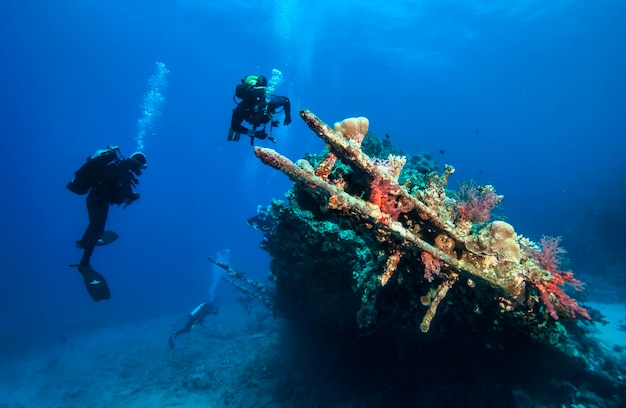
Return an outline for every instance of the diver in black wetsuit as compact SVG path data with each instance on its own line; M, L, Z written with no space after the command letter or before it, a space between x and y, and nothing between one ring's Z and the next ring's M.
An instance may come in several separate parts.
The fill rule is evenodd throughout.
M181 334L190 332L197 324L203 325L205 318L210 315L217 315L219 311L218 306L213 302L203 302L194 309L188 316L188 320L184 327L176 332L170 336L169 340L169 344L170 348L175 349L177 345L177 337Z
M137 152L126 159L122 157L118 147L109 147L108 149L99 151L93 156L75 173L75 177L66 187L71 191L78 194L87 194L86 202L88 213L89 223L81 239L76 242L76 246L84 251L79 264L75 265L83 276L85 285L89 293L95 301L110 299L109 289L104 277L94 270L89 263L96 245L104 233L110 205L115 204L119 205L124 204L124 209L141 196L132 190L138 182L137 176L141 175L143 170L147 168L147 160L143 153Z
M291 124L291 107L289 98L272 94L267 91L267 79L263 76L248 76L236 87L236 97L242 98L233 111L230 130L228 136L228 141L239 141L241 134L248 135L251 139L251 144L254 144L254 139L267 139L273 142L277 142L266 130L267 124L270 123L270 134L272 127L276 127L280 124L278 120L272 120L277 111L282 107L285 114L285 118L283 122L285 126ZM241 124L245 121L253 127L247 128Z

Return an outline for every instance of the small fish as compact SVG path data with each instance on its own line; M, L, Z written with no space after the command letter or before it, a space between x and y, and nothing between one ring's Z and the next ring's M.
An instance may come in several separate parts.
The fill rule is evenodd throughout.
M441 149L439 151L440 154L444 154L445 152L445 150Z
M309 183L305 183L304 185L306 186L314 189L318 187L317 185Z
M387 133L385 133L386 138L389 139L390 139L390 135Z

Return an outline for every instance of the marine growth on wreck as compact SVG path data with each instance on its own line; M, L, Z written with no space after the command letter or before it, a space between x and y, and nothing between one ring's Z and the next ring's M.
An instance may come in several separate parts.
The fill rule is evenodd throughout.
M566 288L580 289L582 285L571 272L559 270L559 239L544 237L538 244L520 235L512 225L500 220L491 221L490 211L503 199L491 185L479 186L467 183L457 192L447 189L455 168L447 164L441 172L435 171L417 157L394 154L367 139L369 120L363 117L346 119L330 127L307 109L299 113L309 128L327 144L327 153L309 156L294 163L271 148L256 147L254 153L263 163L283 172L294 182L285 202L274 200L268 211L274 222L262 245L272 256L272 277L276 285L274 308L285 317L307 316L316 321L353 321L362 332L383 327L404 332L427 333L449 311L469 322L474 318L490 319L494 327L510 327L534 337L553 340L561 321L577 318L590 319L589 313L570 296Z

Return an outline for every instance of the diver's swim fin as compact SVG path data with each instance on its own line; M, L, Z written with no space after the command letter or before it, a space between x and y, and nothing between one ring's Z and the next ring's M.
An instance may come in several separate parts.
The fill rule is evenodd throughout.
M228 133L228 137L227 140L230 141L239 141L240 137L240 133L238 132L237 132L231 128L230 128Z
M96 242L96 246L103 246L111 244L119 238L119 236L116 232L106 230L102 235L98 241ZM80 249L84 249L84 245L83 245L82 241L76 241L76 247Z
M176 336L175 335L171 335L169 339L169 345L170 349L176 349L177 344L176 340Z
M70 265L72 266L76 266L83 277L85 286L88 292L95 302L110 299L110 291L107 283L104 277L96 271L89 265L82 265Z
M101 237L96 244L98 246L102 246L110 244L117 240L119 236L116 232L107 230L106 232L105 230Z

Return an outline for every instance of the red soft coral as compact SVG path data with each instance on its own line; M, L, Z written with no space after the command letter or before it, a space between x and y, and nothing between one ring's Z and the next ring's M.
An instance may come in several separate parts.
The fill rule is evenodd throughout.
M462 184L459 189L456 208L460 218L482 224L488 222L491 216L491 212L502 200L504 196L497 195L494 188L489 185L482 187L476 186L471 180Z
M408 212L413 208L412 204L403 202L399 195L401 188L397 183L395 183L388 179L384 179L379 177L375 177L370 184L370 202L379 206L382 212L389 214L390 218L395 221L397 220L400 214Z
M553 271L549 280L542 279L534 284L538 291L542 301L551 317L556 320L560 319L558 311L568 317L574 318L579 315L589 320L592 320L587 310L581 306L572 298L565 293L562 287L566 284L570 285L578 291L582 290L584 286L583 283L574 277L572 272Z
M566 285L572 286L577 292L583 290L584 284L579 280L575 278L572 272L565 272L557 269L562 259L561 255L567 251L560 247L561 237L542 236L539 245L542 250L533 250L531 253L532 258L536 260L549 277L546 279L541 279L533 283L540 295L542 302L553 319L558 320L559 311L566 316L574 318L578 315L582 316L587 319L591 320L590 316L585 308L581 307L576 301L565 293L563 287Z

